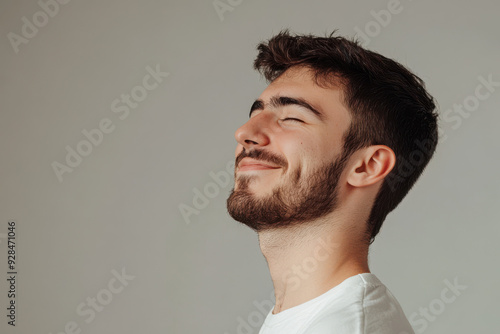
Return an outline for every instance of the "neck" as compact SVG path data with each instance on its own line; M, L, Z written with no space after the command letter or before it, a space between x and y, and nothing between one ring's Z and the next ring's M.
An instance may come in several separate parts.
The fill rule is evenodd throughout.
M304 222L299 225L285 228L259 231L259 243L262 252L267 261L274 287L276 302L273 312L275 314L308 301L324 293L340 283L347 278L362 273L370 272L368 266L368 245L353 237L355 231L347 230L342 231L331 221L313 222Z

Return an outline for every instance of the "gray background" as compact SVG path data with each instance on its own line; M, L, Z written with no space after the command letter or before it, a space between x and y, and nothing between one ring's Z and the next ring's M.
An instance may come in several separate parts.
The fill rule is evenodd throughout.
M390 22L378 23L371 11L387 10L391 1L221 1L232 8L219 16L212 1L74 1L59 5L59 11L16 51L7 34L22 34L23 16L33 23L33 15L42 10L36 1L3 1L0 5L1 108L0 131L0 203L1 333L60 333L73 320L84 333L258 333L260 323L274 302L268 268L258 246L256 234L227 216L225 202L233 183L215 187L210 172L224 174L228 162L234 161L234 131L247 120L250 105L268 84L252 68L257 43L288 27L294 32L323 35L337 29L342 36L354 36L356 29L372 29L368 48L400 61L421 76L438 102L441 114L459 104L472 101L480 76L500 82L499 3L494 1L400 1L400 12L391 16ZM370 252L370 269L386 284L400 302L407 315L427 324L414 326L417 333L491 333L499 330L498 293L499 177L498 136L500 87L496 87L466 118L441 120L441 142L425 173L396 210L389 215ZM55 161L65 163L67 145L74 149L85 138L81 131L94 129L107 117L115 127L60 183L51 165ZM7 326L6 235L8 220L17 221L17 327ZM112 101L141 85L148 66L170 73L123 121L111 108ZM105 297L112 269L135 276L89 323L75 310L89 298ZM422 320L419 309L440 306L441 290L456 279L467 288L431 320ZM207 188L213 195L197 213L185 219L178 208L193 205L194 191ZM243 331L242 322L251 323L249 331Z

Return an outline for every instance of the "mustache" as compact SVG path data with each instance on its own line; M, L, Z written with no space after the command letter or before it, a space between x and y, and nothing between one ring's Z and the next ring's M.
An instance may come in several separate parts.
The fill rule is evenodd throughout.
M254 149L247 152L244 148L241 153L237 157L235 161L235 166L237 166L243 158L247 157L264 162L266 162L282 167L287 167L287 163L285 159L270 153L267 151Z

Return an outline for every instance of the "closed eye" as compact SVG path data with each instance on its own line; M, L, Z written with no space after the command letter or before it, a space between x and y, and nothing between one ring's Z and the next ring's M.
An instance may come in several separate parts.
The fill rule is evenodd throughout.
M303 124L303 121L299 119L295 118L284 118L283 121L289 120L293 121L302 122Z

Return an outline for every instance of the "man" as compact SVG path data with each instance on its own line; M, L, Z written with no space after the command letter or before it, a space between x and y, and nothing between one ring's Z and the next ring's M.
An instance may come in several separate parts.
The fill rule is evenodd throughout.
M265 43L259 44L254 67L262 73L270 83L251 107L249 120L236 131L235 184L227 201L228 213L236 220L248 226L258 233L260 247L269 267L274 287L276 300L261 329L259 334L353 334L362 333L393 334L414 333L397 299L368 268L368 250L386 217L401 201L418 178L433 155L438 139L434 99L426 92L422 80L398 63L376 53L363 49L358 42L332 36L320 37L309 35L292 35L285 29Z

